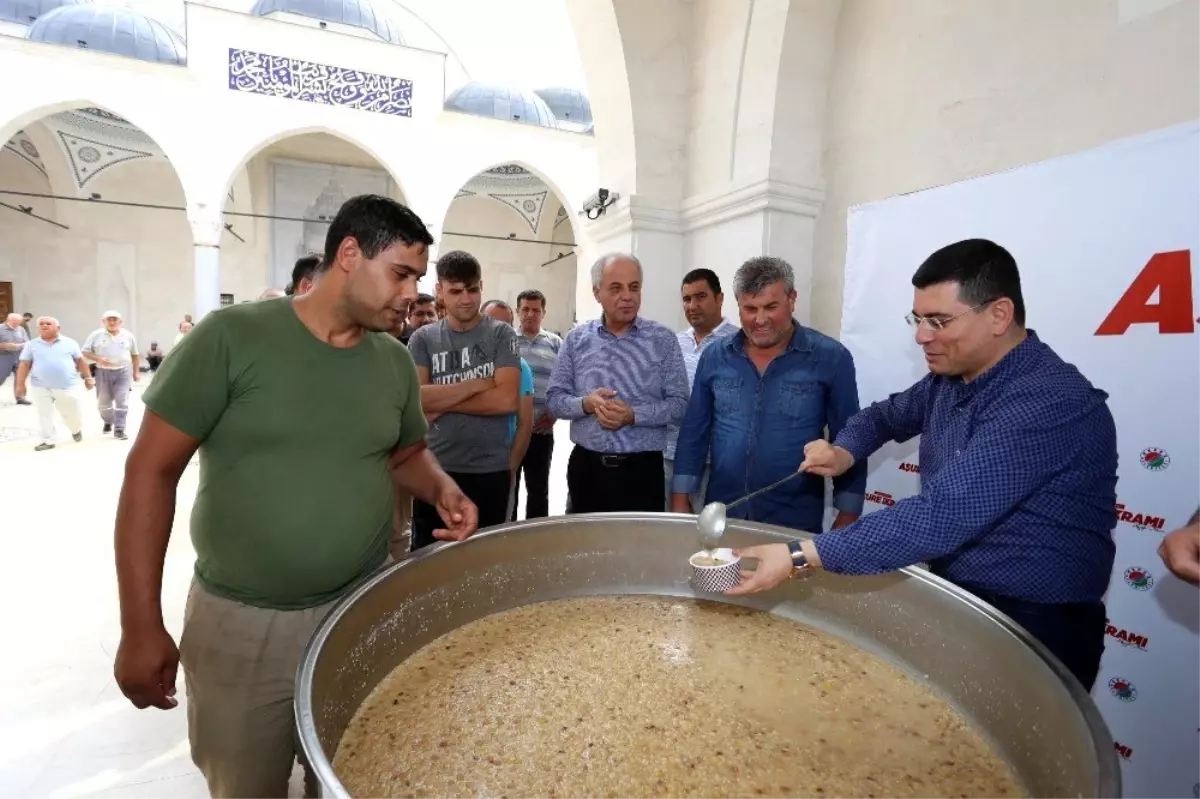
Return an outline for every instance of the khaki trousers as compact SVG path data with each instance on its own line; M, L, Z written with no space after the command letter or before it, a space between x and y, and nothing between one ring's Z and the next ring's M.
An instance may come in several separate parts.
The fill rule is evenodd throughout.
M305 768L305 796L316 796L317 783L301 755L293 711L294 684L304 648L333 603L298 611L278 611L248 606L212 595L193 580L187 603L180 652L186 686L189 739L193 761L205 776L211 797L287 797L289 779L297 758Z

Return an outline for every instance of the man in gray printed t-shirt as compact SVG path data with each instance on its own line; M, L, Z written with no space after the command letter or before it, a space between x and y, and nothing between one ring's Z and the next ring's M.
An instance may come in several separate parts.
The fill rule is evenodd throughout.
M422 405L431 426L426 440L443 469L447 471L478 508L480 529L506 521L511 478L509 470L509 415L517 411L520 378L520 355L514 328L480 314L482 302L481 268L477 260L466 252L456 251L442 254L437 261L437 293L446 305L447 317L414 331L408 343L421 383ZM433 530L442 525L435 508L417 500L413 507L412 550L434 543Z

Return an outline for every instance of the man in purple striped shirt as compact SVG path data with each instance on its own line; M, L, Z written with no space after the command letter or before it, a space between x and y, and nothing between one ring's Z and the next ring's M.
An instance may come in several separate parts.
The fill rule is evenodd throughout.
M614 252L598 258L591 270L594 295L604 310L601 318L575 327L565 338L548 387L546 403L552 417L571 420L571 439L575 444L568 465L569 513L624 511L665 511L663 457L668 437L668 426L681 422L689 394L685 364L673 330L639 316L643 270L634 256Z

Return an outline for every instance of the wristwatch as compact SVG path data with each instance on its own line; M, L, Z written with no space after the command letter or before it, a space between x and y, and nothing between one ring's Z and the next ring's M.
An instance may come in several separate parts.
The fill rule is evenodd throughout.
M792 569L789 576L790 579L796 579L802 577L807 576L813 572L813 568L802 551L800 541L794 540L788 543L789 552L792 562Z

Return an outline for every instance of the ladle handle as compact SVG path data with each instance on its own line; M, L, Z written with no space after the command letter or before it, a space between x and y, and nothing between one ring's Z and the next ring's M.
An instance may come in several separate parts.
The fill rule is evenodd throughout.
M734 507L775 489L803 472L796 471L781 479L765 487L751 493L726 505L726 509Z

